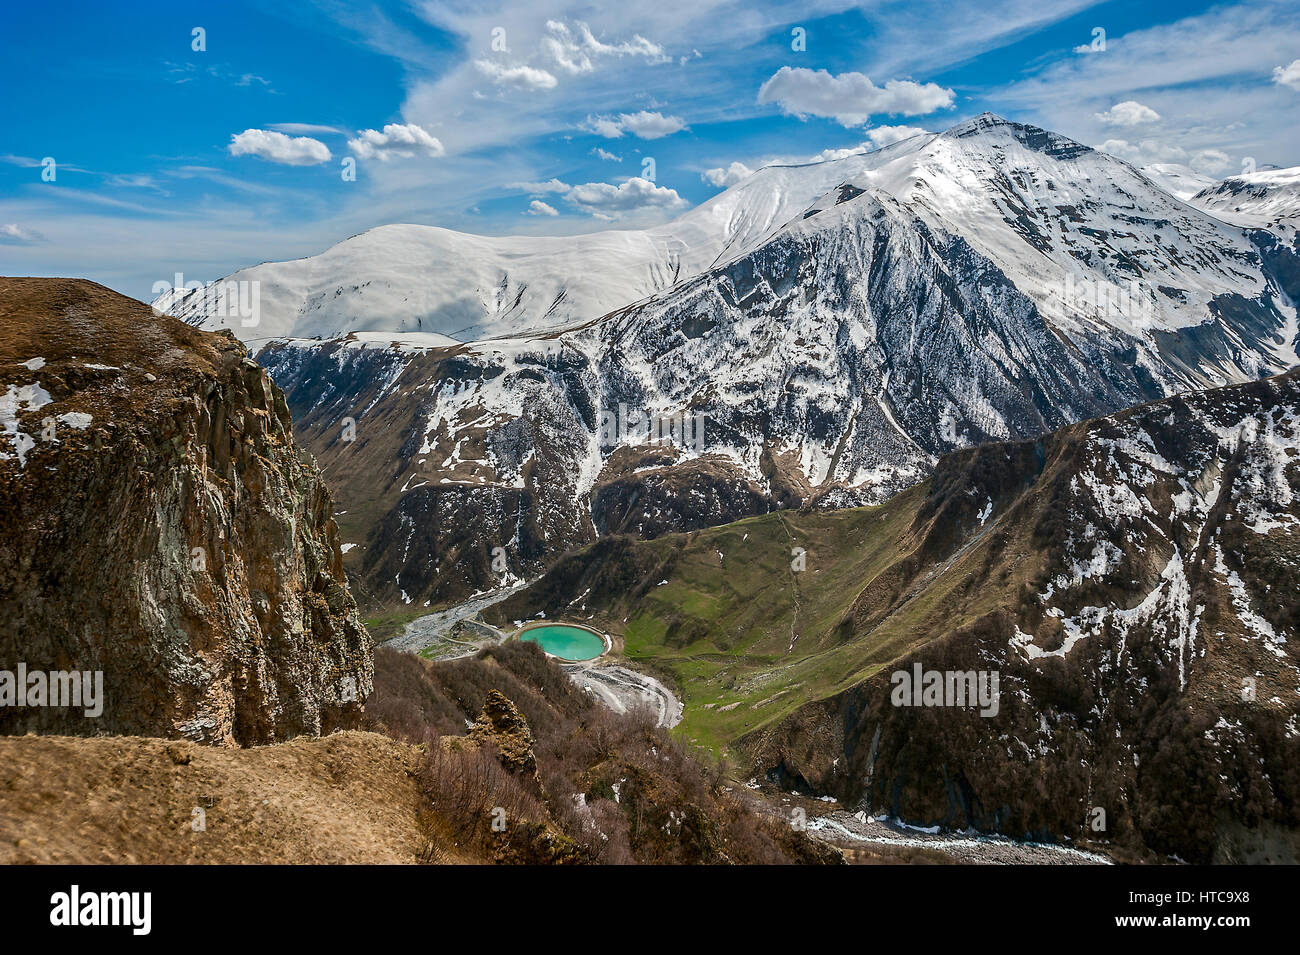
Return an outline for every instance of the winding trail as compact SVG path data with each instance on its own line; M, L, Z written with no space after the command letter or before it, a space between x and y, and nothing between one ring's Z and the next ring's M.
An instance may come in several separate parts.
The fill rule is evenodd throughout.
M479 644L453 639L449 635L454 625L463 620L472 620L484 609L505 599L526 585L522 583L482 595L460 604L416 618L407 624L402 634L386 641L384 645L396 650L417 653L443 642L462 645L468 649L461 656L467 656L479 650ZM452 659L456 656L448 656L441 659Z

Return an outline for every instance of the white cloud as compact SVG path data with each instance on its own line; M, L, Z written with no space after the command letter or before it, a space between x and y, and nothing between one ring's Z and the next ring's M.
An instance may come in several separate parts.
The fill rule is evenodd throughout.
M771 163L796 164L832 161L859 155L920 135L928 135L928 131L919 127L900 125L885 125L872 128L866 133L868 139L854 146L825 149L813 156L770 156L756 163L754 168L743 162L732 162L729 166L709 169L701 174L701 178L712 185L720 187L728 187L751 175L755 168Z
M303 136L320 135L342 135L345 131L334 126L300 123L274 123L267 124L267 128L286 134Z
M1151 139L1135 142L1117 138L1106 140L1098 147L1101 151L1126 160L1136 165L1148 165L1154 163L1187 163L1188 157L1186 150L1176 144L1166 143Z
M657 186L651 181L638 177L633 177L618 185L604 182L591 182L579 185L571 185L557 179L534 182L518 182L507 184L506 189L523 192L533 197L556 196L583 212L609 222L623 215L653 209L677 209L688 204L675 190ZM552 206L535 197L527 209L527 214L549 216L560 214Z
M622 162L622 156L617 155L598 147L590 151L599 158L604 161Z
M1189 163L1194 170L1211 175L1218 175L1231 166L1231 159L1224 151L1216 149L1205 149L1195 153Z
M1132 100L1128 100L1114 105L1108 111L1094 114L1096 119L1109 125L1126 126L1134 126L1158 121L1161 117L1154 109Z
M15 223L0 224L0 243L11 244L32 244L43 241L43 237L39 232Z
M832 118L845 127L862 125L874 114L922 115L952 106L955 95L953 91L932 83L918 83L908 80L889 79L882 88L877 86L863 73L851 72L836 75L824 70L786 67L781 68L761 86L758 96L759 104L777 103L786 114L801 117L815 116Z
M924 135L929 132L923 128L903 125L886 125L872 128L867 133L867 140L855 146L838 148L828 148L803 161L812 162L832 161L858 155L905 140L917 135Z
M438 139L417 124L387 124L382 132L372 129L362 130L356 138L348 140L348 146L358 158L385 161L395 158L408 158L416 156L440 157L446 152Z
M642 139L659 139L687 128L685 122L679 117L648 111L641 111L633 114L620 114L616 117L600 116L589 116L582 128L606 138L621 138L625 132Z
M855 146L835 148L828 148L802 161L811 162L817 162L832 161L842 159L872 151L875 147L871 142L864 142Z
M641 177L632 177L617 186L602 182L577 185L565 195L564 199L582 211L601 218L612 219L624 214L647 209L676 209L687 204L675 190L657 185Z
M532 67L523 64L510 66L487 60L474 60L475 68L499 86L535 91L554 89L558 82L555 76L546 70Z
M1222 150L1211 148L1201 149L1191 153L1179 145L1154 139L1146 139L1135 143L1120 139L1108 139L1099 147L1102 151L1124 159L1135 165L1144 166L1160 163L1174 163L1186 165L1198 172L1209 175L1218 175L1231 166L1231 158Z
M308 137L289 137L280 132L257 129L248 129L241 133L232 135L228 150L234 156L252 155L274 163L298 166L319 164L330 160L331 154L328 148L318 140Z
M1296 59L1285 67L1276 67L1273 72L1273 83L1280 85L1284 85L1296 90L1300 91L1300 59Z
M527 193L531 195L560 194L567 193L573 187L557 179L553 178L544 182L519 182L507 184L507 188Z
M751 175L755 171L739 161L733 161L725 168L716 168L707 170L700 175L703 180L716 187L729 187L741 181Z
M571 75L585 74L595 71L594 59L613 56L626 56L641 57L652 63L666 62L671 60L660 46L637 34L629 41L606 44L596 39L585 22L577 22L571 28L562 21L550 20L546 23L547 34L539 44L541 53L560 70Z
M927 130L917 127L903 125L887 126L872 127L866 134L868 138L875 147L879 148L908 139L914 136L926 134Z
M621 125L617 119L607 117L595 117L589 116L581 128L607 138L620 138L623 134Z

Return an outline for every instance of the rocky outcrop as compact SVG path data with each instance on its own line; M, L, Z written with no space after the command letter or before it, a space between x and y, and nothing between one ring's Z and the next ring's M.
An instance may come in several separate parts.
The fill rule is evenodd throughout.
M498 760L508 772L533 778L537 777L537 763L533 748L536 741L525 718L513 702L498 690L490 690L481 715L469 732L469 739L478 744L486 744L495 748Z
M280 391L232 335L201 332L88 281L48 279L0 280L0 393L5 393L0 458L0 670L85 672L102 681L101 713L87 716L87 706L1 706L0 730L6 733L117 734L181 737L208 743L250 746L352 726L372 685L372 649L345 582L331 500L314 463L294 447L289 412Z

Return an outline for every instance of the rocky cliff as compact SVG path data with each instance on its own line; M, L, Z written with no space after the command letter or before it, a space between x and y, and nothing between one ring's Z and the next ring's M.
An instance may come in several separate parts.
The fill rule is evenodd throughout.
M14 674L8 701L0 673L0 732L166 736L225 745L260 744L347 727L355 722L373 681L371 646L345 582L331 500L314 463L294 447L289 413L281 392L231 334L202 332L88 281L55 279L2 279L0 288L0 595L0 670ZM67 692L78 681L97 705L69 706Z

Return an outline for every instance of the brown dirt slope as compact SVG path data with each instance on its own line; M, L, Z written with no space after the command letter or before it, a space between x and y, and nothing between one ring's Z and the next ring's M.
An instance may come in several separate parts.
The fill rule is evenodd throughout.
M415 863L426 844L417 820L422 801L414 778L415 748L372 733L343 732L319 739L300 739L273 746L231 749L140 737L84 738L42 736L0 737L0 863L118 864L249 863ZM203 809L205 831L193 831L198 809Z

